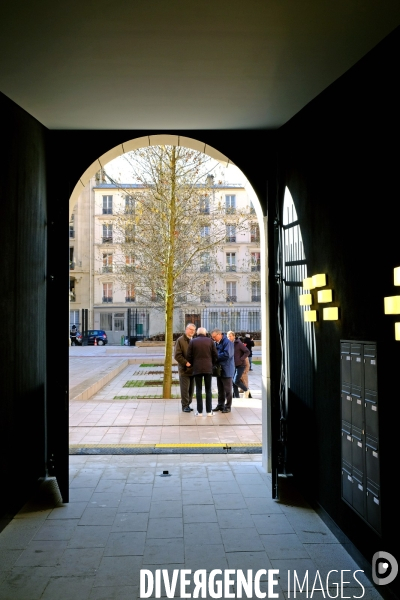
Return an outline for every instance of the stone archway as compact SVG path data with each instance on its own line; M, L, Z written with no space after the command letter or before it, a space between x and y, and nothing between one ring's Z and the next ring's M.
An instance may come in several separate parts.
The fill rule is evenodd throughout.
M267 276L267 217L264 216L260 202L251 184L246 179L245 188L252 203L260 225L261 279L261 327L263 344L262 345L262 433L263 465L266 470L271 471L270 398L270 368L269 347L267 343L269 336L269 322ZM80 195L93 176L110 161L128 152L141 148L157 145L168 145L183 146L201 152L227 166L234 163L227 157L216 149L198 140L189 137L167 134L157 134L131 139L116 146L101 156L88 167L79 179L71 195L69 202L70 215Z

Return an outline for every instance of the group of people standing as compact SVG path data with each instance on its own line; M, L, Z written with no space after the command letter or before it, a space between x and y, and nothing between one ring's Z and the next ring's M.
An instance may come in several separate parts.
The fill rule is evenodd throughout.
M189 413L193 410L190 405L194 394L194 388L196 384L196 393L197 409L194 415L199 416L203 414L203 380L204 380L206 412L209 417L215 412L230 413L232 405L232 397L239 397L239 388L244 392L244 397L249 397L247 372L251 369L252 348L255 344L248 333L242 341L236 337L234 332L230 331L225 335L220 329L214 329L211 333L211 338L207 336L206 328L199 327L195 338L196 328L195 324L189 323L186 327L185 332L176 342L174 356L178 364L182 407L183 412ZM213 410L212 405L212 385L213 369L215 365L220 365L220 372L217 376L218 402Z

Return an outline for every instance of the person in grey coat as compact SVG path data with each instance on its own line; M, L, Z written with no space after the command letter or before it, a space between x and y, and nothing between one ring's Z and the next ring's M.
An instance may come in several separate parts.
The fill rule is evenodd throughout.
M232 379L235 373L234 350L234 344L224 335L220 329L214 329L211 333L211 337L215 341L218 354L218 362L222 368L222 372L220 377L217 377L218 397L218 405L212 410L226 413L231 412L232 398Z
M206 336L207 332L205 328L201 327L197 329L197 337L190 341L187 354L187 360L192 365L196 386L196 393L197 407L196 416L202 415L203 411L202 386L203 377L204 379L206 399L206 408L207 416L212 416L212 377L213 365L217 363L218 355L214 342Z
M178 367L180 387L182 408L182 411L190 413L193 410L190 406L193 397L194 385L194 377L192 368L187 360L187 353L190 342L196 330L196 326L189 322L186 326L185 333L177 339L175 346L174 357L178 363Z

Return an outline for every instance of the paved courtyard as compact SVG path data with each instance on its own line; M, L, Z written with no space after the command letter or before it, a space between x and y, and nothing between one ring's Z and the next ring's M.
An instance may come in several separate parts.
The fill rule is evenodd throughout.
M228 414L215 413L213 417L194 417L194 411L190 414L182 413L178 385L172 387L172 399L161 400L162 386L147 386L149 381L161 380L163 367L151 361L162 362L162 355L140 354L133 349L102 347L70 347L70 445L80 445L186 443L261 443L261 365L255 364L249 375L249 385L252 395L249 399L234 399L232 412ZM87 399L84 390L114 371L119 373ZM173 372L174 380L179 380L176 365ZM217 395L216 380L213 380L213 394ZM128 364L130 358L139 361L133 364ZM191 405L196 409L196 401ZM213 406L217 403L214 397Z

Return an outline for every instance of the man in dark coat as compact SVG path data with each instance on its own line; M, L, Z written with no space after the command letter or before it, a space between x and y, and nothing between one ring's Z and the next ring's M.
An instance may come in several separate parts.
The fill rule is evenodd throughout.
M213 365L216 364L218 356L214 342L206 336L207 332L205 328L201 327L197 329L197 337L190 341L187 354L187 360L192 365L196 386L196 393L197 407L196 416L201 416L203 412L202 385L202 381L204 377L206 400L206 408L207 416L212 416L212 377Z
M212 410L227 413L231 412L232 398L232 380L235 371L234 356L234 344L224 335L220 329L214 329L211 334L212 339L216 342L216 346L218 354L218 362L222 368L222 372L220 377L217 377L218 397L218 405Z
M179 378L181 395L182 411L189 413L193 410L190 406L193 398L194 384L194 377L192 368L187 360L187 353L190 341L192 339L196 329L195 325L189 322L186 326L185 333L177 339L175 346L174 358L178 363Z
M228 339L234 343L234 350L235 372L233 379L233 395L235 398L239 398L239 387L244 393L244 398L249 398L249 392L248 388L245 384L241 379L246 367L246 359L250 353L249 349L236 337L234 332L230 331L227 334Z

